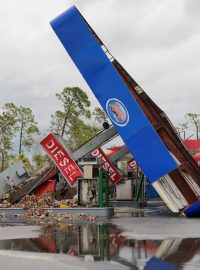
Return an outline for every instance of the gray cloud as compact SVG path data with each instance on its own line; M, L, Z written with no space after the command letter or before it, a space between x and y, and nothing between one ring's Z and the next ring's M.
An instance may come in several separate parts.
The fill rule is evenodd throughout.
M31 107L42 130L47 130L49 124L50 114L59 108L59 104L55 97L55 93L60 91L66 86L79 86L86 90L96 105L98 104L90 90L51 29L48 22L73 4L75 4L113 54L146 91L159 106L164 109L172 121L176 124L183 120L183 115L188 112L199 112L199 91L200 81L199 76L200 64L198 60L200 56L199 48L200 44L200 21L199 17L200 5L198 0L161 0L139 0L80 0L74 1L58 0L44 1L37 0L33 1L19 0L3 0L0 4L0 33L1 37L0 52L0 92L1 96L0 107L6 102L13 102L19 105Z

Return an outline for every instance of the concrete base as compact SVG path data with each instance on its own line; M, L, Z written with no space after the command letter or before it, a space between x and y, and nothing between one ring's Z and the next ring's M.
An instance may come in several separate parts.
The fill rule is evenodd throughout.
M116 207L120 206L125 207L141 208L142 208L147 206L147 202L142 202L144 203L140 202L128 201L129 200L125 201L120 200L118 201L111 201L110 204L111 206Z
M50 211L56 214L71 214L73 215L82 213L87 214L93 216L101 217L105 217L109 218L113 216L114 214L114 207L110 207L100 208L94 207L96 208L44 208L45 211ZM28 210L29 209L19 208L0 208L0 214L5 213L6 216L16 216L21 214L25 214Z

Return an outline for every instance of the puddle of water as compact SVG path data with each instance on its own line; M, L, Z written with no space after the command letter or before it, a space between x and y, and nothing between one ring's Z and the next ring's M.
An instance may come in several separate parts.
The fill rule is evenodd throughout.
M129 269L160 270L195 269L200 269L198 268L200 261L200 239L185 239L155 240L144 240L128 239L122 235L120 229L115 225L107 223L105 224L92 223L78 224L73 224L62 223L58 224L47 224L42 226L41 231L41 235L37 238L0 240L0 250L26 251L33 252L58 253L70 255L86 261L114 261L119 263Z

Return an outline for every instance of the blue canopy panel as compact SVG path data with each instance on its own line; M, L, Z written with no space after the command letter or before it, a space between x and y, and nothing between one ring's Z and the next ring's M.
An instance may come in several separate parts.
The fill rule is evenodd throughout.
M155 257L152 257L146 264L144 268L144 270L178 270L178 268L174 265L173 265L170 263L162 260Z
M184 212L187 217L193 217L191 218L196 217L200 217L200 201L198 201L196 202L185 209Z
M77 8L73 6L68 10L53 20L51 25L56 34L88 84L103 108L107 113L119 134L127 146L142 170L150 182L153 182L162 176L175 169L177 165L164 144L148 120L123 81L103 51Z

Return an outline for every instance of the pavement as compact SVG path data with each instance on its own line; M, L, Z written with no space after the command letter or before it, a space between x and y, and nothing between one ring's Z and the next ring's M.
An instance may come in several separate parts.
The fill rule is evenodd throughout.
M181 239L186 238L199 238L200 234L199 227L200 229L200 219L191 219L178 217L158 216L152 216L133 218L135 217L124 217L122 218L117 218L112 220L112 224L116 225L122 231L121 235L128 237L129 239L146 240L161 240L179 238Z
M194 218L180 217L179 214L170 212L164 204L160 201L155 201L148 203L148 207L140 209L138 208L123 207L115 208L115 218L112 219L111 222L122 230L122 235L128 237L129 239L146 240L161 240L179 238L181 239L186 238L199 238L200 234L199 230L200 226L200 219Z
M121 231L120 235L124 236L135 241L140 240L157 240L161 243L157 250L156 255L157 259L168 262L169 258L173 258L182 260L190 252L192 252L191 258L183 262L184 269L193 270L199 269L199 263L200 259L196 250L191 249L196 245L200 246L199 238L200 234L199 230L200 226L200 219L192 219L181 217L176 214L170 213L162 203L152 203L146 208L119 207L115 208L115 217L108 222L118 227ZM141 266L135 266L135 261L130 262L126 260L122 263L122 257L117 257L110 261L93 261L93 256L89 255L84 258L75 257L65 254L25 252L21 251L7 250L1 249L0 253L1 269L9 270L13 269L18 270L24 269L29 270L65 270L87 270L102 270L100 269L109 270L144 269L144 266L151 257L142 260L137 260L137 263L141 263ZM20 224L17 226L11 224L5 227L4 223L0 228L0 240L5 239L11 239L34 238L40 236L40 226L27 226ZM191 248L189 250L181 249L185 241L191 242ZM156 267L153 269L162 269ZM126 250L122 248L123 252ZM180 268L172 268L176 269Z
M130 268L113 261L107 262L106 261L94 262L88 260L87 263L77 258L71 256L60 254L34 253L30 252L10 251L0 250L0 255L1 269L10 270L20 270L24 269L29 270L40 270L38 269L47 270L87 270L85 269L92 270L127 270Z
M40 226L33 226L19 225L17 226L8 226L0 227L0 240L15 239L20 239L35 238L39 237L41 232L40 229L41 229Z

